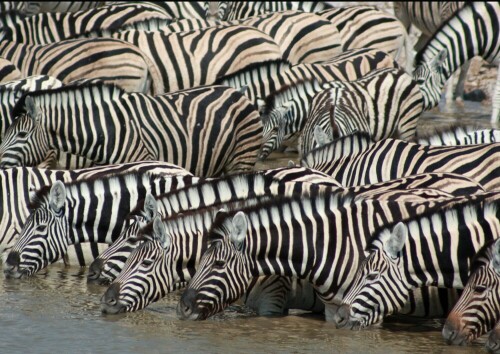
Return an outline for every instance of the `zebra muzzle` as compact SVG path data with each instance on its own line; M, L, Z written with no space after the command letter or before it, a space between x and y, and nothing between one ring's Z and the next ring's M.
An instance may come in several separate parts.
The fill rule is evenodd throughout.
M197 291L193 289L186 289L183 293L179 301L177 308L177 314L179 319L186 320L195 320L199 318L197 318L195 309L196 307L196 299Z
M22 277L23 273L21 272L19 267L21 262L20 261L20 256L19 252L11 251L8 255L6 261L4 265L4 274L7 279L12 278L17 279Z
M104 314L117 314L121 312L125 312L125 306L121 303L119 299L120 293L120 283L112 283L108 288L105 293L101 298L101 312Z

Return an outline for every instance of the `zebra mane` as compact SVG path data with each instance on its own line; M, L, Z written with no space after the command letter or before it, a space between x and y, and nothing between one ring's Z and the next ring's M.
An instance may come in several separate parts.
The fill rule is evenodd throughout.
M280 208L282 205L296 202L300 204L306 199L311 199L313 203L316 198L321 198L325 200L325 204L334 204L340 207L343 206L352 204L355 196L351 193L321 193L321 192L316 195L311 195L310 197L306 197L298 195L294 195L290 197L278 196L272 198L272 199L257 205L243 208L228 208L228 210L221 211L217 213L213 223L208 233L208 243L216 241L224 240L225 236L232 230L232 218L237 212L242 211L247 215L262 209Z
M156 176L144 173L139 173L135 171L130 171L132 172L115 173L105 176L92 175L92 176L86 179L73 181L64 183L66 189L71 195L71 191L75 191L79 189L84 185L87 185L89 190L93 192L96 190L95 184L106 180L106 185L110 185L114 183L119 183L125 180L132 180L137 181L142 178L146 178L150 179L158 176ZM48 205L50 196L50 191L53 185L45 185L31 195L28 209L33 210L43 206Z
M237 71L227 75L218 78L212 85L224 85L224 81L233 79L233 78L250 73L256 71L268 71L274 68L279 68L278 72L284 70L288 70L292 65L290 62L284 59L278 59L272 60L264 61L253 63Z
M61 87L57 88L26 92L19 98L12 110L12 116L16 117L26 112L26 105L25 101L28 96L34 98L41 97L45 95L57 95L65 93L73 97L76 91L90 91L95 88L101 91L108 90L110 97L119 97L126 92L116 85L109 83L105 83L97 79L82 79Z
M414 67L424 62L424 54L430 46L430 44L435 38L440 31L452 21L459 12L464 11L474 11L473 6L473 1L465 1L464 5L461 9L457 9L447 20L443 22L427 41L425 45L421 48L419 52L417 52L414 58Z
M475 271L480 267L487 264L491 261L491 246L498 240L496 239L487 242L479 249L472 259L471 262L469 269L469 274L471 274Z
M431 208L419 215L405 220L398 220L391 223L380 226L374 231L368 239L366 244L365 251L373 250L377 248L375 243L380 240L381 235L385 234L394 228L401 221L407 226L412 222L419 222L425 218L430 218L434 215L441 215L456 211L458 214L463 215L467 209L472 210L475 214L479 213L480 209L484 210L489 207L492 207L495 212L500 205L500 200L496 200L488 202L484 200L489 196L491 196L495 193L484 193L476 196L473 195L469 200L461 203L449 203L443 206L438 206L438 208ZM460 197L455 198L459 199Z
M275 107L279 101L283 99L283 98L289 90L297 89L299 86L318 83L318 80L314 78L308 78L310 79L305 78L291 84L284 85L278 90L274 91L265 98L265 109L263 113L265 115L269 114Z

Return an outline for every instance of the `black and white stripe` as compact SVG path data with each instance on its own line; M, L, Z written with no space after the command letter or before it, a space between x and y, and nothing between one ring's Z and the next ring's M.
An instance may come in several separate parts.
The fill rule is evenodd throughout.
M444 145L467 145L500 142L500 130L492 128L490 129L482 129L471 126L457 126L431 133L426 136L420 135L417 140L418 144L425 145L431 145L435 146Z
M252 277L264 275L280 275L307 279L312 284L325 305L325 312L327 320L331 319L332 312L341 301L343 293L350 284L352 273L364 256L364 246L368 240L368 236L375 228L396 220L404 220L428 210L436 210L449 203L463 202L469 198L446 199L437 204L415 203L397 203L388 201L366 200L355 202L331 194L321 197L274 201L269 204L218 215L209 233L209 245L201 260L198 269L181 298L177 308L179 317L189 319L204 319L221 310L232 302L237 300L246 289Z
M230 1L228 2L219 2L219 10L217 13L223 16L218 18L220 20L234 20L243 19L260 15L265 13L289 10L299 10L305 12L317 12L332 7L321 1L275 1L271 2L267 1L254 1L248 2Z
M323 85L323 91L317 94L312 100L310 110L300 137L300 152L302 157L319 144L314 136L318 125L328 136L330 141L355 132L367 132L374 141L392 137L406 140L415 137L417 124L422 110L422 97L419 87L403 69L379 69L371 72L359 80L347 82L337 81L327 83Z
M101 1L23 1L24 5L23 12L28 16L32 16L44 12L71 12L84 11L100 6L105 3Z
M462 344L469 343L492 330L498 321L500 321L500 239L495 241L489 242L480 249L474 258L470 267L470 276L459 299L448 316L442 332L444 338L450 344Z
M352 286L345 295L342 305L334 318L338 326L354 328L365 327L378 322L384 317L401 309L411 289L431 285L449 288L463 288L468 278L471 261L473 257L483 244L500 237L500 211L498 203L500 194L495 193L482 203L468 203L426 214L409 221L395 223L375 232L367 247L369 255L360 266Z
M23 112L8 129L0 146L0 166L4 168L18 165L35 166L46 160L52 149L82 156L98 165L146 160L158 160L173 163L188 170L198 176L211 176L248 170L253 167L261 141L262 128L257 111L245 96L232 88L219 86L208 86L157 96L152 96L136 93L128 94L115 87L98 83L92 83L82 86L67 86L60 89L31 93L20 100L15 110L17 114Z
M22 75L18 68L15 66L8 60L4 58L0 58L0 83L4 84L3 83L15 80L17 80L21 79Z
M420 85L424 96L424 109L429 109L439 104L441 94L441 90L448 78L463 64L475 56L481 56L485 60L491 63L499 63L500 43L500 38L497 33L500 26L500 3L494 2L475 2L467 3L462 9L458 11L447 21L441 27L418 53L415 59L416 67L413 76ZM493 102L493 110L491 120L494 122L498 120L500 115L500 81L498 77Z
M487 190L495 190L500 188L500 143L454 146L436 146L422 145L395 139L386 139L372 143L367 135L356 133L344 137L309 152L301 161L302 166L314 169L325 173L333 177L344 186L351 186L374 183L419 173L440 172L457 173L475 180ZM343 155L340 151L339 147L344 147ZM347 150L352 147L352 152Z

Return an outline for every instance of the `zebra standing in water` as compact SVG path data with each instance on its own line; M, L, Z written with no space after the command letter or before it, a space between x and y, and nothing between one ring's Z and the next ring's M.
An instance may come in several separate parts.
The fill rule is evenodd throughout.
M0 189L2 193L0 200L0 249L11 246L15 240L15 236L19 234L29 214L28 206L30 201L30 195L37 190L58 180L69 183L73 181L104 177L108 175L134 172L139 173L148 173L153 175L166 176L170 175L191 176L188 172L174 165L156 161L146 161L142 162L106 166L67 171L48 170L28 167L23 167L0 170ZM99 250L93 246L93 259L99 254ZM186 178L186 183L195 183L198 178L190 177L191 181ZM83 259L83 255L79 255L77 259ZM77 245L75 250L81 254ZM175 184L173 187L178 188Z
M451 207L432 213L427 213L412 220L387 225L374 233L367 247L369 254L360 266L351 287L345 295L341 306L334 317L337 326L351 328L366 327L378 322L388 315L398 311L404 304L410 290L430 284L448 288L463 288L468 278L470 261L483 244L500 237L500 210L498 205L500 194L495 193L481 203L476 202Z
M305 155L316 146L315 132L318 125L327 134L330 141L354 132L367 132L374 141L390 137L406 140L415 137L417 123L422 111L422 97L419 87L403 69L379 69L371 72L359 80L347 82L337 81L330 82L323 85L323 91L316 94L310 105L310 109L299 139L301 157Z
M442 332L444 339L450 344L454 344L459 345L469 343L493 329L496 323L500 321L500 239L489 242L479 250L470 267L470 275L467 283L458 301L448 316Z
M278 200L252 208L227 213L221 212L216 218L210 230L208 248L201 259L198 269L181 298L177 310L180 318L193 319L204 319L222 309L239 298L246 289L252 277L264 275L280 275L307 279L314 287L318 295L325 304L325 312L327 320L331 320L334 312L351 280L350 270L355 269L364 256L364 246L367 241L367 237L376 227L398 220L404 220L428 210L437 210L448 204L467 201L470 197L462 197L429 203L396 203L388 201L364 200L353 203L349 197L343 198L330 194L322 197Z
M350 186L374 183L420 173L439 172L457 173L475 180L487 190L496 190L500 188L500 143L483 144L459 146L436 146L422 145L395 139L386 139L376 142L372 142L367 134L357 133L337 139L333 142L311 151L301 161L301 166L311 168L323 172L333 177L344 186Z
M31 276L46 266L63 258L67 251L69 245L84 243L111 243L119 236L125 225L123 221L134 207L138 200L143 199L147 193L160 194L177 187L182 187L176 179L169 176L157 176L146 174L128 173L78 181L71 183L55 182L50 186L43 187L32 197L30 206L31 212L23 226L18 239L10 250L4 266L4 274L8 277L16 278ZM192 176L187 176L187 181L191 180Z
M428 110L438 105L440 99L442 87L449 77L463 64L475 56L480 56L488 62L498 64L500 59L500 38L496 31L500 26L500 2L472 2L467 4L446 22L441 27L418 53L415 59L416 66L413 76L421 87L424 98L424 109ZM500 116L500 71L499 69L493 100L493 107L491 121L496 122Z
M410 28L412 24L420 30L420 35L415 46L416 52L420 51L429 40L435 32L439 30L443 22L449 19L457 11L463 7L466 2L404 2L399 1L393 2L395 15L403 24L409 33ZM459 98L463 98L464 85L470 64L470 60L461 67L454 95L453 92L453 78L448 82L446 92L446 102L451 102L454 97Z
M262 126L258 114L245 96L232 88L219 86L206 86L153 97L138 93L126 93L114 86L91 82L86 85L68 86L55 90L34 92L20 99L13 113L19 116L8 129L0 146L0 167L5 168L22 165L35 166L53 157L50 151L61 151L85 157L97 165L147 160L157 160L170 162L184 168L198 176L215 176L225 173L233 173L252 169L261 143Z

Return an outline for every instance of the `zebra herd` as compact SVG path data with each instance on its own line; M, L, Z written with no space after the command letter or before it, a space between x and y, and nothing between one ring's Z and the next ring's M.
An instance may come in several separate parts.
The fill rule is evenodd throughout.
M356 329L367 327L396 312L417 316L448 316L441 333L449 344L466 344L491 331L487 345L493 352L500 349L500 130L457 126L426 137L416 135L420 114L437 106L445 83L455 71L477 55L494 64L500 63L500 2L444 3L395 2L396 17L370 6L334 8L322 2L6 2L1 4L0 61L0 242L5 278L29 278L57 261L88 267L88 282L108 285L99 303L104 314L139 311L173 291L185 288L177 307L178 318L203 320L221 311L240 298L260 315L285 315L290 308L321 313L338 327ZM300 165L255 171L255 162L287 147L299 151ZM415 58L407 31L411 24L430 30L419 41ZM492 122L500 121L500 72L492 98ZM445 300L461 295L457 302Z

